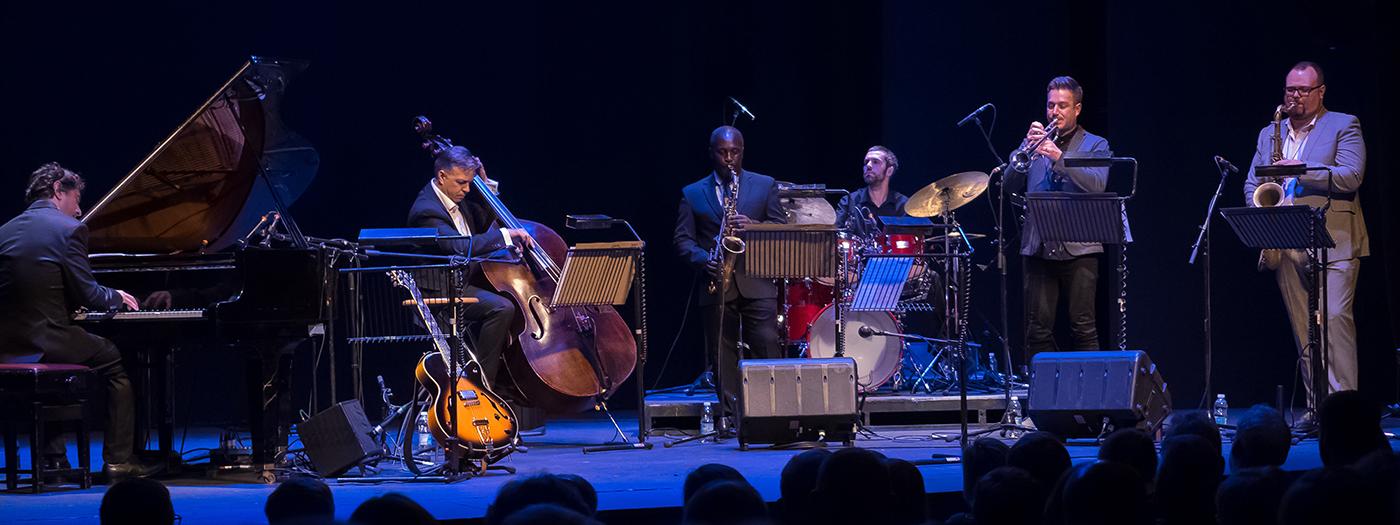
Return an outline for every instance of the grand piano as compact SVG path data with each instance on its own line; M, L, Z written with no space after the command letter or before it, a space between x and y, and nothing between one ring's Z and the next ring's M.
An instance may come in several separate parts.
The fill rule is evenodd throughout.
M137 451L177 463L180 457L173 444L172 387L179 353L215 348L241 356L245 383L242 392L210 392L198 386L195 395L217 399L242 397L252 438L250 467L267 479L286 450L291 415L290 388L292 353L324 330L330 309L327 262L323 250L308 243L285 210L303 192L314 176L320 158L309 144L282 124L279 110L288 80L305 66L301 62L252 57L82 218L89 229L90 259L99 283L133 293L140 301L156 291L170 294L169 308L124 312L78 312L73 319L92 332L112 338L125 353L138 401ZM145 451L145 435L153 425L158 431L159 451Z

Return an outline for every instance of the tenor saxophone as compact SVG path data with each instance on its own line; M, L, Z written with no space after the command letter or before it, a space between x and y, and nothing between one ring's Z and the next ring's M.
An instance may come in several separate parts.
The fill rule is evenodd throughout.
M1273 179L1257 185L1252 197L1253 202L1256 207L1268 207L1291 204L1285 195L1283 185ZM1270 165L1274 164L1283 159L1282 120L1287 109L1284 105L1277 105L1274 115L1272 135L1272 149L1270 157Z
M709 257L709 261L722 261L720 274L717 279L712 277L707 286L707 291L712 294L725 289L730 281L737 256L746 250L746 242L737 236L732 224L732 219L737 213L737 204L739 197L739 181L737 172L732 166L728 166L730 174L729 193L723 204L723 213L721 227Z

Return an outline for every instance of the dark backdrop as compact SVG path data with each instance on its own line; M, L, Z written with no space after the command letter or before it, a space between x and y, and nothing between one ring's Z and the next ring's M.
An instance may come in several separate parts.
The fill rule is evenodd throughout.
M57 2L4 4L0 36L10 60L0 90L0 171L12 197L0 199L6 213L21 210L24 177L43 161L57 160L87 176L92 203L142 158L250 54L309 59L312 66L290 84L285 120L319 149L322 162L317 180L292 210L304 232L351 238L360 227L401 226L411 199L432 174L409 126L412 115L429 114L441 132L480 155L517 215L561 228L563 213L605 213L632 220L649 242L652 349L648 386L688 382L700 369L698 317L680 326L691 274L671 256L670 238L680 186L705 175L707 133L724 119L726 95L743 99L760 119L740 124L747 137L746 167L784 180L858 186L860 157L870 144L886 144L903 164L893 186L907 194L946 174L995 166L976 130L952 124L983 102L995 102L1001 112L992 138L1004 156L1032 119L1043 120L1044 85L1051 76L1070 73L1085 85L1084 127L1109 138L1115 152L1141 160L1139 193L1128 210L1137 242L1129 250L1129 346L1148 350L1164 371L1179 406L1194 406L1203 388L1201 273L1185 261L1216 177L1210 158L1218 153L1246 166L1256 134L1278 102L1283 75L1294 61L1311 58L1327 67L1328 108L1360 115L1370 155L1362 197L1373 242L1357 294L1363 389L1393 398L1397 281L1390 278L1393 172L1396 105L1384 92L1395 85L1396 36L1381 24L1381 2L1276 3L1267 9L1212 3L1055 2L939 5L931 2L809 2L788 4L717 1L590 4L517 2L427 7L308 2L196 6L182 1L144 7ZM1254 254L1241 248L1218 220L1215 248L1215 386L1236 404L1269 401L1275 384L1289 384L1294 352L1272 276L1254 272ZM995 274L977 274L973 334L992 345L997 308ZM371 354L368 372L404 379L412 356ZM993 234L985 198L959 211L969 231ZM1019 264L1012 264L1012 340L1019 349ZM1234 176L1226 187L1225 205L1241 203L1242 180ZM981 243L977 262L990 263L993 247Z

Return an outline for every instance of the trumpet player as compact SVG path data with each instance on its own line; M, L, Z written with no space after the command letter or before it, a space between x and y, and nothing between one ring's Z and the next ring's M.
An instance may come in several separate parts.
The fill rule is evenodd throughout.
M1025 344L1028 358L1039 352L1055 350L1054 330L1057 306L1062 299L1066 302L1073 350L1095 349L1100 347L1096 326L1095 302L1101 245L1096 243L1069 243L1042 241L1034 217L1027 217L1022 232L1020 253L1023 257L1024 279ZM1007 189L1015 193L1052 191L1061 192L1094 193L1105 191L1108 168L1065 167L1062 157L1065 152L1106 151L1110 148L1106 139L1085 130L1078 122L1082 109L1083 89L1073 77L1061 76L1051 80L1047 86L1045 108L1048 125L1036 121L1031 124L1021 145L1013 154L1006 172Z
M1363 180L1365 165L1365 146L1357 116L1329 111L1323 106L1326 87L1324 74L1320 65L1304 61L1293 66L1286 75L1281 110L1277 120L1260 131L1245 188L1245 201L1249 206L1267 205L1278 200L1320 208L1328 204L1329 184L1331 188L1331 201L1326 213L1326 229L1336 243L1327 253L1328 263L1324 271L1328 294L1318 299L1326 301L1328 332L1327 380L1330 391L1358 389L1357 348L1353 304L1359 269L1359 258L1369 254L1368 237L1357 193ZM1305 388L1312 389L1310 369L1311 350L1308 346L1307 253L1299 250L1286 250L1270 254L1268 266L1273 269L1291 324L1299 354ZM1257 179L1253 166L1270 165L1305 165L1323 168L1263 189L1266 182ZM1282 193L1281 199L1256 200L1256 191Z
M741 358L779 358L776 311L778 290L773 280L751 278L744 274L741 264L725 265L726 258L738 257L730 244L751 224L759 222L785 222L773 177L743 170L744 138L738 128L723 125L712 132L709 143L709 156L712 172L683 188L673 239L674 252L698 272L696 295L702 314L707 360L714 364L718 378L717 393L721 402L716 427L723 433L732 432L740 381L738 362Z

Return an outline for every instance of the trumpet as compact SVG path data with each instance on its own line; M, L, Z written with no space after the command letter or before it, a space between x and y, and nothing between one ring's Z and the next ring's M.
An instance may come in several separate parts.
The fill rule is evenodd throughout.
M1059 132L1059 118L1051 120L1051 121L1044 134L1040 139L1033 143L1025 144L1013 153L1009 162L1009 167L1016 172L1024 174L1028 172L1030 166L1040 155L1037 151L1040 146L1047 140L1057 140Z
M1251 196L1255 207L1270 207L1289 204L1290 200L1285 194L1283 185L1276 181L1270 180L1258 185ZM1282 120L1284 115L1292 106L1285 107L1281 104L1276 107L1273 118L1272 147L1270 158L1270 164L1276 163L1283 159L1282 146Z
M735 234L731 219L737 214L737 204L739 197L739 183L737 171L731 166L727 166L730 173L729 195L723 204L723 214L721 228L717 235L715 244L710 253L710 261L721 260L722 264L719 279L712 278L707 285L707 291L712 294L723 290L730 281L737 256L746 251L746 242Z

